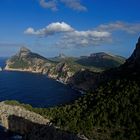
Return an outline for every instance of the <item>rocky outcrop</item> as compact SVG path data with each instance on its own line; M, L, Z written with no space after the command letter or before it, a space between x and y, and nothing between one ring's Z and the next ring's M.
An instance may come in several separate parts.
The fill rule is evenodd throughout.
M25 140L27 139L28 140L87 140L85 137L79 136L78 135L63 131L60 130L51 124L49 120L33 112L27 110L23 107L14 105L8 105L3 102L1 102L0 105L0 116L2 124L6 129L12 132L17 133L23 136Z

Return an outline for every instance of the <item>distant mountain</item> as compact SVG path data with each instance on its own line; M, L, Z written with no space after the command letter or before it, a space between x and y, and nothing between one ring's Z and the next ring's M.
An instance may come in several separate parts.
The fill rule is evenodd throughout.
M77 60L76 62L81 65L91 67L97 67L105 70L106 69L107 69L120 66L122 64L125 62L125 58L120 56L113 55L102 52L98 53L94 53L87 57L83 57Z

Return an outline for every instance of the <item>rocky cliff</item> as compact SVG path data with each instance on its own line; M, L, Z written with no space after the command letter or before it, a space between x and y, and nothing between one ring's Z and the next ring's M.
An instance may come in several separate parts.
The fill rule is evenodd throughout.
M82 137L75 134L70 133L63 131L60 130L51 124L49 120L45 118L40 115L33 112L27 110L23 107L14 105L15 106L6 104L4 102L0 102L0 116L2 125L9 131L14 132L23 136L24 139L31 140L87 140L86 138L82 138Z

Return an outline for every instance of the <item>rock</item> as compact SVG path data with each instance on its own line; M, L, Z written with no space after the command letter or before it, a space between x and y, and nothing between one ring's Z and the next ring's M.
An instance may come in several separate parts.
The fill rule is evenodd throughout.
M0 66L0 71L2 71L2 68Z

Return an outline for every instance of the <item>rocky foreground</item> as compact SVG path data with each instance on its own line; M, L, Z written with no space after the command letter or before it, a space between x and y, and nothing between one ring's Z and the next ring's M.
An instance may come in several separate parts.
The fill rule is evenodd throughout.
M4 102L0 102L0 117L2 125L5 128L9 131L12 132L19 134L23 136L23 139L34 140L88 140L84 137L83 139L82 137L75 134L70 133L63 131L60 130L51 124L49 120L45 118L40 115L25 109L25 108L21 106L11 105L5 104Z

